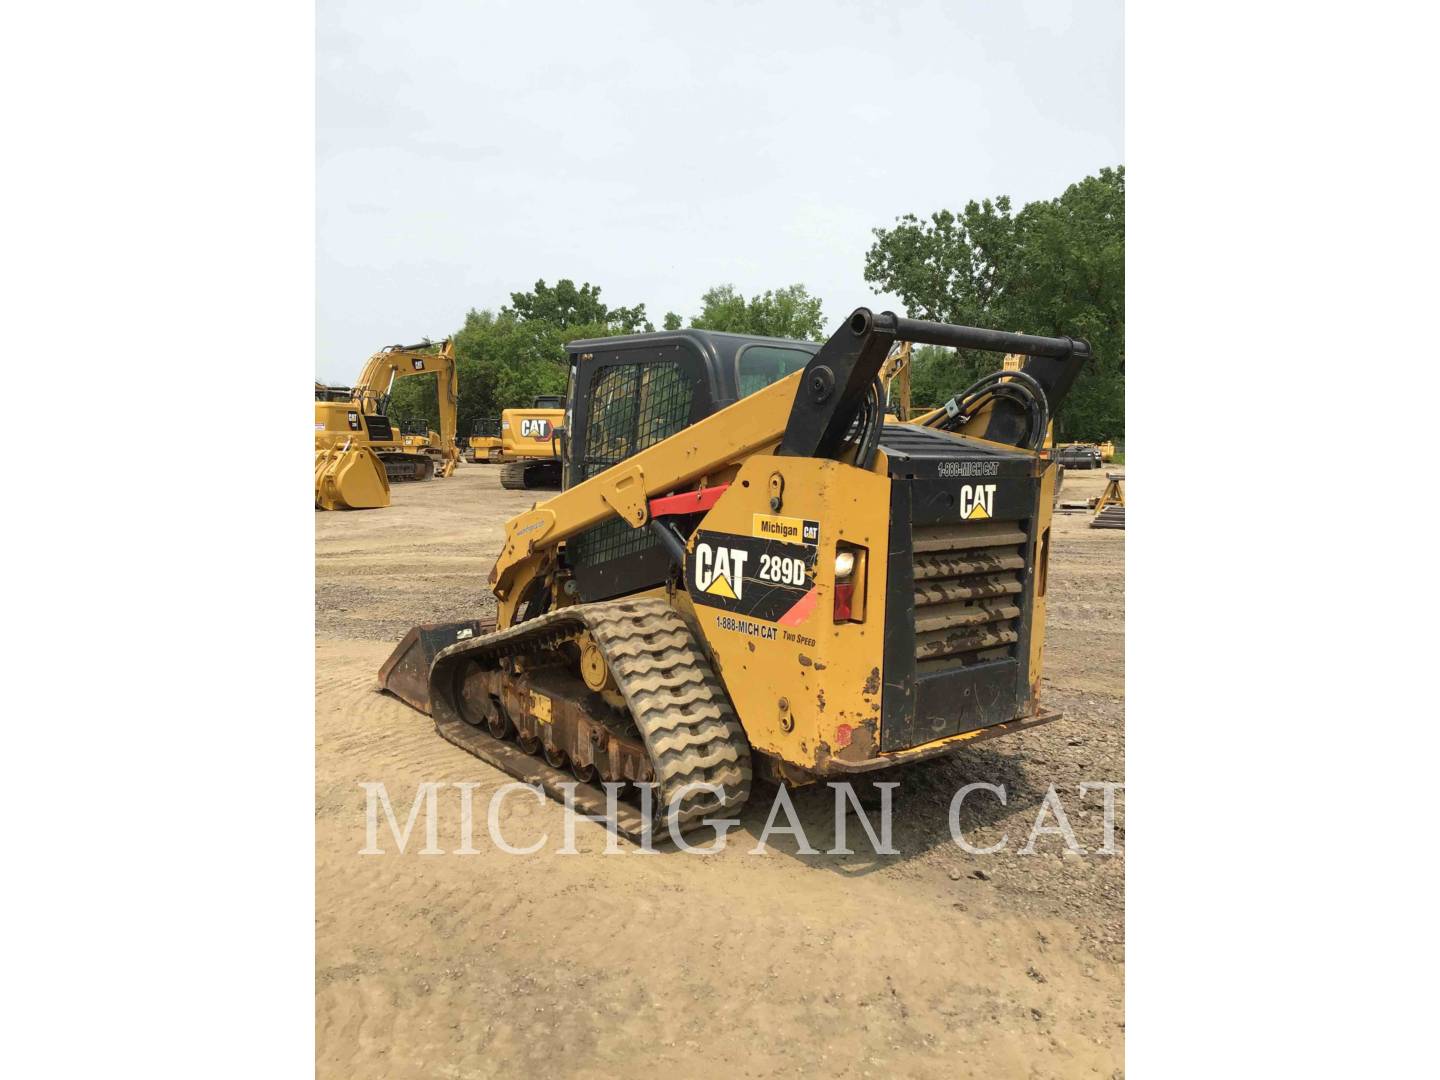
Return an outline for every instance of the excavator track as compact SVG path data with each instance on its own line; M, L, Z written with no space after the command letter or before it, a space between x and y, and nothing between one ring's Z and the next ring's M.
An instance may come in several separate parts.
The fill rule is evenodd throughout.
M529 724L492 689L519 678L535 677L527 686L555 685L582 641L598 650L629 715L616 715L598 734L591 728L590 742L601 748L614 744L608 757L598 754L580 765L575 775L653 784L650 820L630 806L616 826L637 840L648 830L663 830L669 806L679 796L678 826L681 831L697 826L706 817L738 811L748 799L753 775L748 741L725 692L684 619L661 598L640 598L569 606L504 630L458 642L438 652L428 675L431 712L440 735L522 779L540 782L553 796L573 776L559 770L566 753L548 740L559 723ZM542 754L548 764L516 762L516 746L494 747L497 729L524 749ZM624 750L627 736L648 761L648 768L640 767ZM604 805L604 789L589 783L591 805ZM700 783L715 785L722 794L706 789L686 789ZM590 752L581 742L578 754ZM527 737L524 729L541 732Z
M520 461L503 464L499 474L502 487L514 490L534 488L559 488L561 481L561 469L559 463L554 461Z

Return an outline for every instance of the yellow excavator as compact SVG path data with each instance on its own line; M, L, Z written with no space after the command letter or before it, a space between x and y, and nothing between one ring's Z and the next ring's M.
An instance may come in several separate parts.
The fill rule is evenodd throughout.
M315 426L315 501L318 509L363 509L389 506L389 483L452 476L460 452L455 442L458 381L452 343L448 338L437 344L427 341L411 346L391 345L371 356L354 387L331 387L316 383ZM394 379L435 373L441 430L437 447L407 446L387 415Z
M962 751L974 742L1056 719L1040 700L1054 466L1043 448L1050 421L1091 352L1086 342L919 321L859 308L822 345L685 330L571 343L564 491L512 519L489 579L497 616L413 627L379 670L379 686L432 716L443 738L556 796L577 778L576 808L607 815L618 831L642 839L663 823L674 833L740 811L756 776L793 785L854 777ZM935 411L908 423L886 423L882 369L897 343L906 341L1025 356L1022 368L989 373Z
M560 488L562 480L561 443L565 413L563 396L537 396L530 406L502 410L500 429L501 451L499 460L502 464L499 481L507 489Z

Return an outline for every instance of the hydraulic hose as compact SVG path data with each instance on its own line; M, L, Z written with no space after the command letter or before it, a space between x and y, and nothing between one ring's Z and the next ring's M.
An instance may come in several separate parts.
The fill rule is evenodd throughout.
M1022 371L1002 371L988 373L947 403L944 414L936 419L932 425L947 430L955 419L972 415L988 398L1008 400L1022 408L1026 414L1027 428L1023 445L1032 450L1039 450L1043 444L1049 421L1048 406L1043 388L1034 377Z
M850 429L853 434L852 442L856 449L854 463L857 468L868 469L873 460L884 422L884 389L878 377L874 381L856 413Z

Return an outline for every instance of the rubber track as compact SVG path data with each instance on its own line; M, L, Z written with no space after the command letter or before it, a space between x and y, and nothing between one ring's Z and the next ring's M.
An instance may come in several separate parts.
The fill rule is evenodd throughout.
M514 490L526 488L525 474L526 462L513 462L503 464L500 471L500 482L502 487Z
M663 599L643 598L569 606L500 632L450 646L438 653L432 673L432 694L454 682L434 674L463 658L497 669L504 658L556 648L587 630L605 659L647 749L655 775L655 812L661 813L687 784L706 783L720 787L723 796L703 789L687 793L680 805L679 821L682 830L698 825L703 817L738 811L749 798L753 775L748 740L724 690L687 624ZM459 712L437 693L431 703L437 722Z

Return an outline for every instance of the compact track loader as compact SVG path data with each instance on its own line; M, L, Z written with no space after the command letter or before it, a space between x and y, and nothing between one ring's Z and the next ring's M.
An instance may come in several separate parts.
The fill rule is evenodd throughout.
M972 742L1055 719L1039 702L1054 468L1043 448L1047 426L1091 351L1085 342L917 321L860 308L822 345L687 330L572 343L565 490L512 520L488 582L497 600L497 618L414 627L379 671L379 686L431 715L444 738L552 794L577 778L585 812L606 812L600 781L612 785L616 826L636 838L665 822L682 829L741 808L756 774L791 785L852 776L956 752ZM919 421L887 424L880 375L893 346L906 341L1023 355L1023 368L991 373Z
M502 459L501 419L498 417L476 419L466 445L465 460L472 464L499 463Z
M444 478L452 475L461 453L458 439L452 439L452 451L447 453L440 434L430 429L429 422L427 418L412 418L400 421L399 427L403 452L407 454L419 453L428 456L431 461L434 475Z

